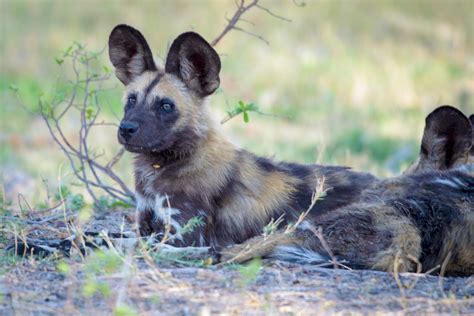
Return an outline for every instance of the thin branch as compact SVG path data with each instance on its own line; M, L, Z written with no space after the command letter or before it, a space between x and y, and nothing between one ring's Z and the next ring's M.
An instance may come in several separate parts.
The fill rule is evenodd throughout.
M238 22L246 22L252 26L256 25L252 22L243 18L243 15L253 8L257 8L265 12L272 17L276 18L285 22L291 22L291 20L275 13L268 8L263 6L258 2L261 0L253 0L246 5L246 0L235 0L236 10L230 19L225 17L227 24L222 31L211 43L212 46L216 46L222 39L226 34L232 30L239 31L254 37L268 44L270 43L262 36L243 28L244 27L237 26Z
M283 21L288 22L292 22L291 20L282 16L276 14L269 9L258 4L256 4L256 7L266 12L273 17L274 17Z
M271 43L262 36L255 33L253 33L237 26L235 26L232 28L236 31L239 31L246 34L256 38L262 41L268 45Z
M240 0L240 2L236 3L237 8L232 17L229 21L225 28L223 30L211 43L212 46L216 46L225 35L230 31L235 28L235 27L242 15L257 4L259 0L254 0L246 6L245 5L245 0Z

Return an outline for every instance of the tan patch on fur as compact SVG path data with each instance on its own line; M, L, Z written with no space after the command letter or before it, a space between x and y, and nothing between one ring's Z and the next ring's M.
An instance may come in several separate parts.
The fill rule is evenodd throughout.
M258 168L254 161L245 156L240 164L240 179L242 186L224 202L223 206L218 216L228 227L235 227L236 232L248 231L249 229L261 232L262 228L276 215L272 213L283 205L287 204L295 190L296 186L301 180L289 176L283 173L275 171L267 172Z
M389 231L393 234L391 246L387 249L378 253L373 260L372 268L378 270L393 272L395 271L395 265L398 265L397 272L408 272L416 270L416 265L412 258L419 260L421 253L421 237L417 228L412 224L408 218L398 215L397 211L388 206L384 206L372 210L377 229L381 231Z

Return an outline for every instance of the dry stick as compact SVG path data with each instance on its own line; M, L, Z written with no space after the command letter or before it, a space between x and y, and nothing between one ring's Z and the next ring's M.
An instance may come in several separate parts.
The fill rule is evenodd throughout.
M439 264L437 265L431 269L425 272L424 275L428 275L435 271L436 271L436 270L441 268L441 267Z
M394 259L394 268L393 266L394 277L402 297L401 299L403 307L405 310L407 307L407 303L405 299L406 297L405 291L403 285L399 276L399 271L400 261L401 251L397 251L397 252Z
M408 259L416 263L417 267L416 274L420 274L422 270L422 265L418 258L410 254L406 256ZM406 286L407 290L407 292L412 290L418 282L419 278L416 278L415 280L408 285ZM424 276L424 273L423 275L420 276Z
M450 250L446 256L446 257L441 266L440 274L438 278L439 282L438 281L439 288L444 298L446 299L447 297L444 291L444 277L446 270L448 264L451 258L452 254L452 253Z
M339 265L339 264L334 254L327 243L323 235L322 231L322 227L317 227L319 228L315 229L312 227L310 227L310 229L313 233L319 240L321 244L324 249L329 255L333 264L335 270L337 270Z
M33 209L28 202L22 193L18 193L18 202L21 209L22 204L22 200L25 203L28 209L28 213L34 212L33 211Z

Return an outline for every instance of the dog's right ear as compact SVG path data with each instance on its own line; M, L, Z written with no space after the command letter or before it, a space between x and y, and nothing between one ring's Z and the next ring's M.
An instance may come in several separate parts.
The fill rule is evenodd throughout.
M128 84L145 71L156 71L157 69L153 59L152 53L143 35L137 30L125 24L121 24L116 26L112 31L109 37L109 57L116 71L115 72L117 77L124 85Z
M175 75L179 78L186 84L188 88L192 90L202 97L210 95L219 87L220 81L219 75L221 64L219 56L209 43L197 33L192 32L188 32L182 34L175 39L171 46L166 60L165 71Z
M437 108L426 117L426 122L422 142L418 167L422 170L446 170L461 164L466 163L473 141L472 137L473 133L471 123L467 117L462 112L455 108L447 105Z

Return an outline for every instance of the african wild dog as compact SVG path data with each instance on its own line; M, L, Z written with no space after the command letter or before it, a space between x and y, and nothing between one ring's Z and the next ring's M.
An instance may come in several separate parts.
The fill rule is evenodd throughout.
M316 204L308 217L314 217L349 204L357 200L362 190L372 185L377 179L370 174L354 172L345 167L326 166L276 162L266 158L258 157L232 144L222 133L218 125L211 117L208 98L219 86L220 58L212 47L198 34L191 32L182 34L176 38L169 49L164 68L155 65L150 48L140 31L126 25L117 25L109 36L109 55L119 80L127 87L124 95L125 113L118 132L119 142L129 151L135 153L135 170L137 213L140 234L163 233L163 222L170 222L174 242L178 245L202 245L221 247L242 242L261 233L264 226L283 215L286 221L293 221L310 206L312 194L320 178L324 178L328 189L325 198ZM182 225L197 215L202 217L204 225L190 233L184 235L180 233Z
M472 145L474 141L473 129L467 118L460 111L448 106L444 106L435 110L427 117L420 156L416 164L403 176L380 181L362 193L360 201L317 217L315 224L322 228L322 235L327 245L338 259L355 268L365 268L393 271L396 265L399 272L414 271L420 262L423 272L445 264L445 273L452 275L474 275L474 170ZM327 262L328 254L319 239L315 238L313 231L306 226L291 234L280 232L270 236L263 242L264 237L257 237L239 245L232 246L222 251L222 260L237 258L239 262L258 256L267 256L302 262Z

